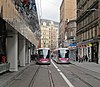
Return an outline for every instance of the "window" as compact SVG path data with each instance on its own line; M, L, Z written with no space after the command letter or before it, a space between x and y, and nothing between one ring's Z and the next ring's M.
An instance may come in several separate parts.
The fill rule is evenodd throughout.
M97 25L95 28L95 36L97 36Z
M93 39L93 29L91 29L91 36Z
M97 34L99 37L100 34L100 30L98 25L97 27Z
M93 37L95 37L95 28L93 28Z
M88 40L90 37L90 32L88 30Z

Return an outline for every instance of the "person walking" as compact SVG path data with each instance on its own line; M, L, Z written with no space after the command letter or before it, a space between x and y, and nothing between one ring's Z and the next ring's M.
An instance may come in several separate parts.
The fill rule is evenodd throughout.
M85 57L86 63L88 60L88 58L86 54Z
M81 62L82 64L83 60L83 56L79 56L79 62Z

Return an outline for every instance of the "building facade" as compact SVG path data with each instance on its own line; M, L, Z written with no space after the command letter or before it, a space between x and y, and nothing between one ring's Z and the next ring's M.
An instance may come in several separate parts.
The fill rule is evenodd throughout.
M68 20L76 20L76 0L62 0L62 3L60 7L60 20L59 33L59 46L64 47L64 44L63 44L65 40L65 32L66 22L68 22Z
M58 24L59 26L58 22L50 21L52 20L41 19L41 47L48 47L52 49L52 50L58 47Z
M65 47L68 47L70 51L70 58L74 60L77 60L76 57L77 46L76 37L76 31L77 27L76 24L76 20L68 20L70 21L66 23L68 24L65 25L67 25L65 31L66 29L66 33L64 34L68 37L65 38L67 42L66 41Z
M18 66L25 66L27 62L29 65L30 61L30 56L32 52L33 49L37 47L38 43L38 39L39 35L37 32L39 29L38 17L35 2L35 0L5 0L0 0L0 65L0 72L4 71L6 71L1 69L6 69L1 67L7 66L6 67L10 67L9 70L12 71L18 71ZM8 65L9 62L9 66Z
M77 37L78 47L78 51L79 55L83 57L83 56L87 55L88 56L88 60L93 62L100 63L100 1L98 0L77 0L77 11L78 9L77 14Z
M73 43L76 43L76 31L77 27L76 24L76 20L69 20L69 22L67 24L66 33L67 31L66 37L67 35L67 40L69 40L69 45Z

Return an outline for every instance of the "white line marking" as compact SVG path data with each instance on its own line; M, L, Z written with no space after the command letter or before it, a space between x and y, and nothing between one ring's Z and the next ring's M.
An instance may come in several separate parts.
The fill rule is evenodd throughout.
M71 83L62 72L59 72L60 74L66 82L70 87L74 87Z
M55 65L53 61L51 61L55 68L57 69L59 68Z
M69 86L70 87L74 87L71 83L61 71L54 63L55 62L51 61L54 66L60 74L65 81Z
M59 72L61 72L61 70L59 69L56 70Z

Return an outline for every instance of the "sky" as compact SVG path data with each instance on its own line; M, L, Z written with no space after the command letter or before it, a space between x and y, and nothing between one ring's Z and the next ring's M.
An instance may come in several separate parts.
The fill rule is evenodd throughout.
M62 0L35 0L36 2L38 13L39 18L44 19L46 19L58 22L60 21L60 7Z

